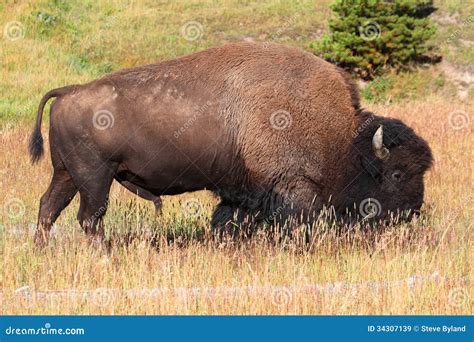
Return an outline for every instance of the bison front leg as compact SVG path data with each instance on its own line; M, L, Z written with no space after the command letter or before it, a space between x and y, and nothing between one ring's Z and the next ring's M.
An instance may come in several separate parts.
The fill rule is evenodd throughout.
M216 208L212 216L211 222L211 226L214 232L220 237L229 236L234 237L241 233L248 235L250 234L255 223L252 215L247 211L233 204L223 201Z
M321 199L318 195L318 190L314 183L303 179L298 179L289 183L290 187L285 191L278 191L284 195L279 195L271 211L267 213L265 221L281 232L291 235L296 229L310 226L318 216L323 206Z

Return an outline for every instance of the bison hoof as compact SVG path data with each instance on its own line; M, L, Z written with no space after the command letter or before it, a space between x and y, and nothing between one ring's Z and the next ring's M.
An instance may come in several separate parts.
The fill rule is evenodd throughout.
M34 239L35 246L40 249L42 249L48 245L49 243L49 238L50 232L43 229L38 228L36 231Z

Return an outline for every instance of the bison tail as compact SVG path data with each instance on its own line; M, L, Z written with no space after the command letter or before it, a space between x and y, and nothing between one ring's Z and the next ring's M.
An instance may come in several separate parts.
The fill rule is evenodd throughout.
M32 163L37 163L44 153L43 140L40 127L36 126L34 129L30 138L29 145L29 151L31 158Z
M44 107L50 98L57 97L68 93L74 90L79 86L73 84L72 86L68 86L51 90L45 94L41 100L37 113L36 123L33 131L30 138L29 145L29 151L31 158L32 163L37 163L44 153L43 140L41 130L41 126Z

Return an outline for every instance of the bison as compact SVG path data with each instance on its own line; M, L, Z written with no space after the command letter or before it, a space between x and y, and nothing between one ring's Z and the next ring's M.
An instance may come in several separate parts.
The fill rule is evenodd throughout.
M32 161L37 162L43 153L41 126L43 109L49 98L56 98L51 107L49 136L53 175L48 189L41 198L36 239L38 243L46 243L51 226L76 193L80 193L79 222L87 234L103 236L102 218L107 208L109 190L114 179L130 190L160 205L159 196L179 194L204 189L212 191L221 199L212 216L211 226L219 232L241 225L250 216L255 224L264 221L290 228L288 217L297 217L300 222L310 223L325 206L331 206L336 214L385 219L395 213L408 220L421 209L424 193L423 176L432 163L432 154L426 142L399 120L377 116L361 108L357 91L350 79L341 69L309 53L296 48L266 43L237 43L212 48L179 58L119 71L83 85L73 85L49 91L41 100L29 147Z

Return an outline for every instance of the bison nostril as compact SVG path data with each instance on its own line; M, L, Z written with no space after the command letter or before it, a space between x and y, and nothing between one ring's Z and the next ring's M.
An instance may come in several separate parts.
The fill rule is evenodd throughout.
M393 172L391 176L392 179L396 181L400 181L402 175L400 171L397 170Z

